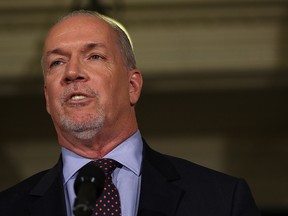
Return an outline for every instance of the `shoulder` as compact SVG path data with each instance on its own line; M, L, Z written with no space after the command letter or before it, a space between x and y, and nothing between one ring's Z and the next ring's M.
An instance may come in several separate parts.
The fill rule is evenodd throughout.
M218 209L220 205L223 207L222 211L233 212L232 215L236 214L242 211L246 215L260 215L256 205L252 194L248 185L244 179L232 176L216 171L182 159L170 156L163 155L175 168L179 174L180 177L179 180L174 182L177 187L182 189L186 192L182 202L187 204L187 206L191 205L191 201L196 203L200 200L207 205L209 205L211 209ZM224 208L225 205L228 208Z
M47 170L38 173L28 178L9 188L1 192L0 193L0 212L11 209L15 208L19 208L18 207L22 209L19 205L25 205L28 200L28 198L30 193L33 189L39 182L42 178L48 171Z
M177 179L177 181L173 181L175 185L186 190L195 192L211 194L220 194L228 192L228 190L231 197L238 187L242 187L249 191L248 185L246 184L245 180L208 168L184 159L176 157L170 155L166 155L153 150L147 146L146 153L146 161L148 160L152 167L168 179Z
M182 191L183 195L181 201L181 208L179 208L179 215L186 215L193 211L196 215L201 212L205 215L235 215L240 212L246 212L242 215L259 215L258 211L250 190L245 180L222 173L202 166L186 160L172 156L166 155L153 150L149 146L145 145L144 149L143 166L143 182L152 177L153 181L148 188L157 181L167 185L167 187Z
M240 178L223 173L200 165L183 159L167 155L161 155L168 160L178 173L181 178L180 179L179 184L183 185L189 188L193 187L196 191L201 188L201 192L207 191L210 195L212 191L219 192L230 191L232 196L233 191L235 191L238 186L241 185L248 188L245 181L241 178Z
M49 170L44 170L46 171L42 171L33 175L11 187L1 192L0 193L0 205L2 202L2 198L11 195L21 195L29 193L38 183L42 178L48 171Z
M162 154L162 157L169 161L175 168L177 171L182 177L190 179L190 178L194 179L196 178L200 180L214 181L218 179L222 181L233 181L238 180L240 179L230 175L229 175L219 171L214 170L184 159L168 155L166 155Z
M212 169L205 167L187 160L177 157L161 153L152 149L145 143L144 152L144 160L149 163L160 172L163 174L167 173L171 173L178 174L182 178L186 179L199 180L203 181L203 180L207 179L207 181L214 181L219 179L219 181L234 181L239 179L234 177Z
M62 176L60 171L62 167L61 159L57 164L52 168L38 173L24 180L12 187L5 190L0 193L0 215L5 215L12 212L14 213L10 215L17 215L19 212L22 215L28 215L29 206L33 205L38 199L48 193L49 191L59 189Z

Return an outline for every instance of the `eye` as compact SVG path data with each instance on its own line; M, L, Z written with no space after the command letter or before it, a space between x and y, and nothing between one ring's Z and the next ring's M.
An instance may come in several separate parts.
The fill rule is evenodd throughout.
M92 54L89 58L89 59L94 60L99 60L103 59L103 57L99 55L95 54L93 56Z
M50 65L50 68L55 67L62 64L63 62L58 60L57 61L53 61Z

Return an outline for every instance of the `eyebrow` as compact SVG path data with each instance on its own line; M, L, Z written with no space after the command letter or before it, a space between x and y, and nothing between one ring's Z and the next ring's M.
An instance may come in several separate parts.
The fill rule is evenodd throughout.
M64 50L60 48L57 48L46 52L45 56L46 58L54 54L65 55L69 54L68 53L64 51Z
M95 48L102 48L106 49L106 46L102 43L89 43L85 45L83 50L87 51L91 50Z
M82 52L86 52L94 49L100 47L98 48L102 48L106 49L106 46L102 43L88 43L84 45L82 49L81 47ZM45 55L46 57L50 57L49 56L54 54L63 55L69 55L69 53L60 48L55 48L55 49L47 51Z

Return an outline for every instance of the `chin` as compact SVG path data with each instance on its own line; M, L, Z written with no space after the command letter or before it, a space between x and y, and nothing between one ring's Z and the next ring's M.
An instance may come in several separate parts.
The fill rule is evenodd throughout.
M80 140L87 141L91 140L98 134L100 130L99 131L95 130L88 130L86 131L77 132L73 131L72 130L72 134L74 135L74 137Z

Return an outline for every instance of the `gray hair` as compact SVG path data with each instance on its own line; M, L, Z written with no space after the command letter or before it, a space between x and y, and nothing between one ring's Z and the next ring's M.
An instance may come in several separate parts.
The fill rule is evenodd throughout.
M118 41L120 49L120 51L124 57L124 61L128 70L136 69L136 61L134 52L131 38L130 38L129 34L123 25L117 21L111 18L94 11L84 10L77 10L70 13L59 19L57 23L56 24L69 18L72 17L83 15L84 16L92 16L104 21L106 23L114 30L118 37ZM41 63L44 73L44 59L42 56Z

